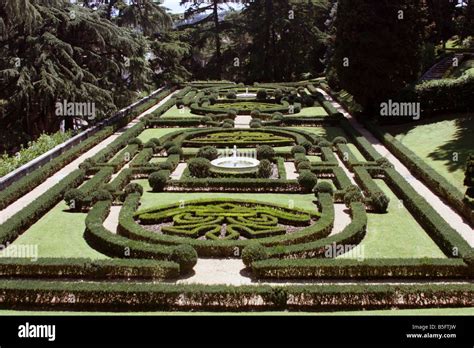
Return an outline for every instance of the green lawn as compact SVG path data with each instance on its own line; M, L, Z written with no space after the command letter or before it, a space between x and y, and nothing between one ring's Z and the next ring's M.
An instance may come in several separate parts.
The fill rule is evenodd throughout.
M361 153L355 145L351 143L349 143L346 145L350 148L349 149L356 158L357 160L362 162L366 162L367 160Z
M64 202L60 202L51 210L11 244L14 245L38 245L38 257L79 258L104 259L108 257L98 252L90 247L83 238L86 214L84 213L72 213L66 211L67 207Z
M315 117L328 116L328 115L324 108L320 106L314 106L312 107L305 107L298 113L288 115L290 116L309 117Z
M449 118L442 118L438 117L433 119L428 123L424 123L417 125L410 124L402 126L390 127L384 129L391 133L400 141L429 165L461 191L465 192L464 182L464 173L466 160L469 153L474 151L474 116L465 116L467 117ZM456 162L456 153L458 157Z
M342 258L355 258L359 251L363 251L362 255L366 258L444 258L446 257L436 244L432 240L404 206L399 205L399 200L382 179L374 180L390 199L388 213L384 214L368 213L368 229L367 234L361 243L356 248L364 250L355 250L354 254L341 255Z
M334 138L338 136L342 136L347 138L347 135L342 128L336 127L289 127L289 129L297 129L306 131L326 138L331 142Z
M132 181L144 186L144 194L141 199L141 204L140 209L145 209L160 205L176 203L176 202L202 199L223 198L246 199L278 204L289 206L290 202L293 201L294 207L304 209L313 210L317 209L313 202L315 199L314 194L264 194L266 193L259 194L247 193L249 194L235 193L204 193L200 192L194 193L176 192L154 193L150 191L150 187L146 179Z
M153 138L159 138L167 134L175 132L181 130L188 130L192 128L150 128L152 129L147 129L142 132L138 137L144 144L146 142Z
M164 114L160 117L165 119L168 118L178 118L197 117L201 117L203 116L192 113L190 109L186 107L179 109L175 106L173 106L164 113Z

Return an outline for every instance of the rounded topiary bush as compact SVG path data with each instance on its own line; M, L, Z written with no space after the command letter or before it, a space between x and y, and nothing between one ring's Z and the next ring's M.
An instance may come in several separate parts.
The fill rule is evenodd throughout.
M347 139L344 137L340 136L333 138L332 144L335 146L337 144L347 144Z
M315 190L316 195L319 193L327 193L332 195L334 192L333 186L328 182L324 181L317 183Z
M318 145L320 148L327 147L329 148L332 147L332 143L326 140L322 140L318 142Z
M264 159L260 161L257 174L259 178L268 178L272 175L273 171L273 167L272 163L268 160L266 159Z
M259 89L257 92L257 99L260 100L266 100L268 96L268 94L266 90L264 89Z
M201 124L206 124L213 121L213 120L211 116L203 116L200 120Z
M205 178L210 176L210 169L211 165L209 160L205 158L197 157L188 161L188 169L192 176L199 178Z
M157 138L152 138L148 141L154 143L156 147L157 146L161 146L161 141Z
M167 150L167 154L170 155L178 155L182 156L183 155L183 151L181 147L175 146L173 146Z
M78 211L82 209L83 202L85 201L86 197L84 193L80 190L76 188L74 188L66 191L64 196L64 200L71 210L76 211Z
M352 190L354 191L350 191L344 194L343 200L345 205L349 208L352 202L363 202L364 200L364 198L359 189L358 191Z
M165 170L172 171L174 169L174 165L170 162L166 161L165 162L159 163L158 168L161 170Z
M175 142L171 141L167 140L169 141L166 141L163 145L163 147L167 150L172 147L176 147L178 145Z
M221 126L222 128L231 129L229 128L234 128L234 125L230 123L223 122Z
M154 192L159 192L163 191L169 178L170 172L165 170L159 170L161 171L154 172L150 174L148 179L150 187L151 187Z
M302 104L303 102L304 106L309 107L313 107L315 103L314 99L310 96L307 95L302 98Z
M253 110L250 112L250 116L252 116L252 118L258 118L260 116L261 112L258 110Z
M383 213L387 212L388 207L390 200L383 192L375 192L375 193L371 195L371 204L375 212L379 213Z
M259 160L263 160L265 159L270 160L274 158L276 154L274 148L268 145L258 145L256 149L257 159Z
M296 145L292 147L291 152L293 156L298 153L301 153L306 154L306 150L305 147L304 147L300 145Z
M113 195L108 191L104 189L102 189L93 193L92 198L92 202L93 204L100 201L112 201L113 199Z
M209 159L207 160L211 161L217 159L219 154L217 148L213 146L205 146L203 147L202 147L198 150L197 157Z
M143 143L142 142L139 138L133 138L129 140L128 143L130 145L135 144L139 146L142 146Z
M260 119L256 118L254 120L253 118L251 122L250 123L250 128L259 128L263 127L262 121Z
M171 253L170 260L179 264L180 266L180 274L186 274L192 271L197 262L198 255L195 249L191 246L187 244L182 244L175 247Z
M136 183L129 183L129 184L125 186L124 191L125 195L128 195L134 193L138 193L142 196L144 191L142 186Z
M298 182L301 187L303 191L303 192L308 193L312 192L316 185L318 180L318 178L315 174L308 170L303 170L298 177Z
M298 172L300 172L304 170L310 170L311 168L311 166L310 161L302 161L298 163L297 168Z
M305 140L303 141L302 141L299 145L304 147L307 154L308 151L309 152L313 145L312 144L312 143L306 140Z
M236 93L232 91L230 91L226 94L226 98L229 99L236 99L237 97Z
M242 259L247 268L251 266L253 262L258 261L264 260L268 258L268 254L265 247L258 243L252 243L244 248L242 252Z
M274 112L272 116L272 120L277 121L283 121L284 119L284 118L283 114L279 112Z
M150 140L151 141L147 141L143 146L143 148L149 148L153 149L153 151L156 149L157 145L153 142Z
M227 112L227 117L234 118L237 116L237 111L234 109L228 109Z

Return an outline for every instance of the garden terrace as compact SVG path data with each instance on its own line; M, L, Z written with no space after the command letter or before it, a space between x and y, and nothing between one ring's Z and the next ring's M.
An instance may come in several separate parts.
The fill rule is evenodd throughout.
M133 309L262 310L332 310L360 308L422 307L421 299L430 306L472 306L473 251L474 241L465 231L444 218L424 193L404 175L399 174L400 166L393 156L402 158L409 168L421 168L419 174L434 186L438 179L389 134L377 133L387 147L374 143L375 138L320 90L318 81L288 84L237 85L232 83L190 83L168 97L166 92L151 108L123 128L114 125L97 132L96 137L78 145L0 193L3 211L0 239L2 244L10 243L4 252L26 245L38 245L38 262L30 267L27 260L11 257L0 260L0 307L10 307L79 310L103 310L111 306L106 300L98 302L99 293L119 308ZM210 162L235 145L240 151L255 154L259 162L258 171L241 175L210 170ZM232 279L216 280L221 286L203 282L201 265L216 265L223 268L231 265ZM74 166L43 192L34 188L73 160ZM62 298L67 293L81 294L80 301L70 306L62 301L50 302L52 297ZM238 114L251 115L249 128L235 128ZM453 207L463 204L460 195L446 193ZM176 300L184 294L192 299L190 303ZM376 281L378 284L362 284L354 280ZM403 299L394 304L395 290ZM211 268L204 268L207 274L220 274ZM328 281L356 284L328 285ZM240 94L256 94L244 99ZM133 292L135 303L129 302ZM450 301L440 300L444 294ZM16 205L26 199L28 204Z

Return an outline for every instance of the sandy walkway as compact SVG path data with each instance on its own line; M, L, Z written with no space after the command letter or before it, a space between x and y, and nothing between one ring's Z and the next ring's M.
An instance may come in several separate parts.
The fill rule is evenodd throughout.
M382 145L374 135L366 129L339 104L332 99L324 90L318 89L325 97L327 100L331 101L332 105L346 117L354 128L366 138L371 144L381 155L386 157L395 167L395 168L416 191L427 200L443 219L465 239L471 247L474 247L474 234L472 229L463 219L459 214L446 204L435 194L419 180L415 178L405 166L383 145Z
M350 224L352 220L350 216L349 211L345 205L346 204L336 203L334 204L335 214L335 218L333 230L331 232L330 236L332 236L339 233L343 231L346 226Z
M120 129L115 133L107 138L97 145L61 169L41 184L23 196L1 211L0 212L0 224L4 222L13 215L18 212L55 185L74 170L78 169L79 165L86 159L94 155L106 147L118 137L126 130L139 122L140 118L156 110L161 105L167 101L174 93L169 96L153 107L149 109L132 121L126 126Z
M294 162L284 162L285 172L286 170L286 175L288 180L293 180L298 178L299 176L299 175L296 170L296 168L294 164Z
M252 117L251 116L239 115L235 118L235 128L250 128L250 122L252 119Z
M175 170L171 175L171 179L174 180L179 180L182 176L187 166L187 163L179 163L176 168Z
M103 226L112 233L115 234L117 233L117 230L119 218L119 214L122 207L123 206L112 206L110 210L109 214L106 219L103 223Z

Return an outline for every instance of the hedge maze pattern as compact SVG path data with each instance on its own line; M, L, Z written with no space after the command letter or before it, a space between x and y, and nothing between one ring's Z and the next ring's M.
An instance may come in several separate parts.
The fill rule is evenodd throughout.
M48 191L0 226L0 243L11 243L64 198L71 210L86 213L84 238L89 246L112 259L101 261L78 259L40 259L33 269L23 260L0 259L0 275L18 278L18 285L0 280L3 305L10 304L17 286L33 290L21 283L23 278L39 277L42 288L39 301L46 306L51 295L58 296L71 290L67 283L59 284L42 279L78 278L97 281L120 279L174 279L190 273L199 257L242 258L256 279L392 279L473 279L474 250L393 167L391 163L380 155L318 91L317 83L271 84L246 86L225 83L196 83L187 85L152 113L147 115ZM380 178L388 185L447 258L440 259L392 259L343 260L326 254L328 246L359 246L368 232L368 214L386 214L389 199L376 183ZM173 298L184 293L195 294L203 304L214 298L216 305L204 305L200 309L226 307L219 300L206 293L206 289L218 295L228 295L236 309L317 308L317 301L327 295L324 289L289 287L278 292L272 286L238 287L230 296L226 287L177 287L168 283L150 290L149 297L139 295L136 301L146 308L161 306L168 309L179 307ZM279 173L275 176L215 176L206 171L208 158L200 158L199 177L187 168L182 177L172 177L179 165L188 165L205 145L221 149L234 146L253 149ZM7 206L38 185L57 170L107 137L153 104L149 103L118 124L104 128L92 137L0 193L1 207ZM391 151L418 174L428 186L435 186L464 217L473 217L470 201L449 192L449 184L432 175L407 151L392 138L378 134ZM145 194L160 196L159 192L212 192L255 193L252 199L210 198L171 204L159 200L149 209L140 209L144 188L136 183L136 179L148 179L152 191ZM365 287L327 289L333 296L356 301L358 290L367 297L367 303L384 308L392 305L393 289L375 285ZM312 211L260 201L258 193L312 194L316 203ZM439 305L436 294L443 293L459 305L472 305L473 285L449 285L430 293L431 305ZM78 306L82 308L104 308L95 297L102 289L91 283L88 294ZM335 234L336 204L345 204L351 221ZM117 231L109 231L103 225L113 206L120 207ZM121 285L109 284L104 291L110 296L122 296L124 307L131 296ZM253 118L249 129L234 129L236 115L250 113ZM326 138L308 130L335 127L345 136ZM143 132L176 127L144 142L138 139ZM301 116L300 111L310 107L322 107L325 113ZM297 178L289 179L284 163L295 165ZM296 301L291 307L289 297L308 293L307 301ZM254 93L256 98L243 100L237 97L238 93ZM248 306L245 301L256 296L261 306ZM401 287L401 293L411 297L415 290ZM170 94L169 90L156 97L155 103ZM181 116L180 109L190 110L191 115ZM406 300L407 306L416 306L414 300ZM432 289L428 284L415 291ZM179 111L167 115L174 106ZM274 148L263 150L265 144ZM378 303L374 298L385 299Z

